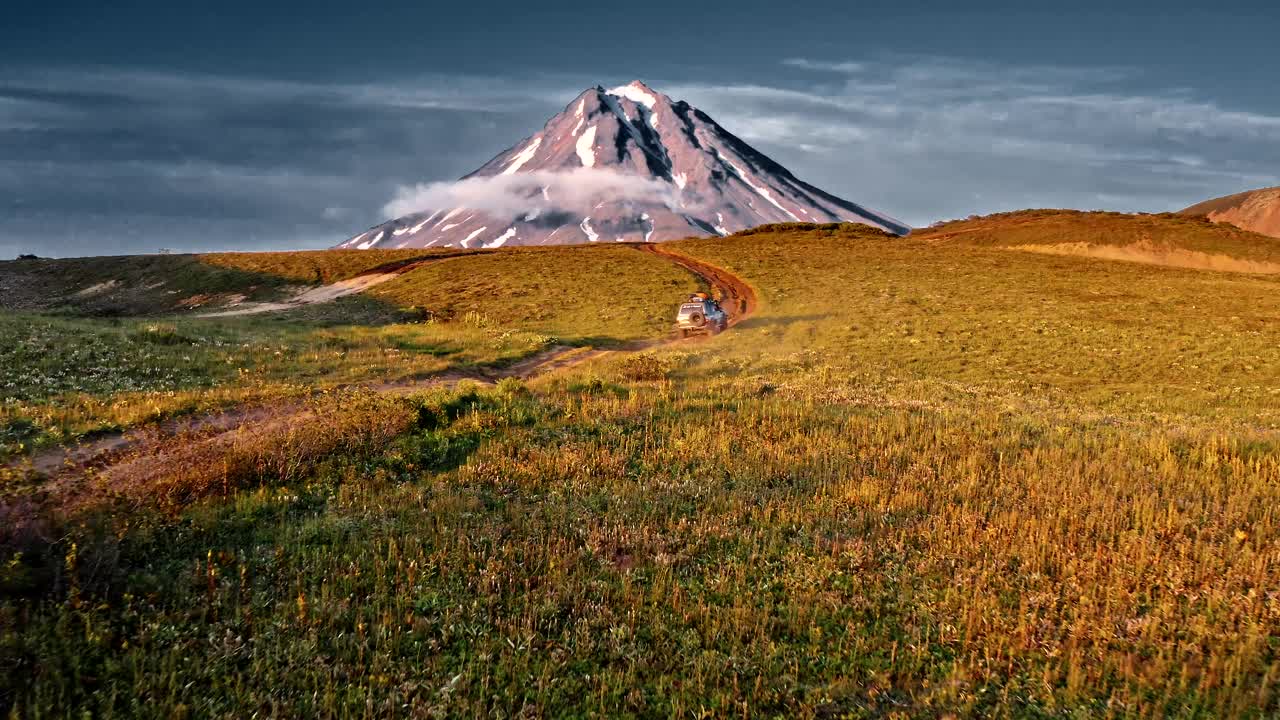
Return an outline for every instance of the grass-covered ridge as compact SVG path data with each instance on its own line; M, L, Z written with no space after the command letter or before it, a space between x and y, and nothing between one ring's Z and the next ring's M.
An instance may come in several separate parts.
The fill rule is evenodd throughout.
M326 250L293 252L209 253L196 256L200 262L207 265L266 275L301 284L326 284L346 279L377 268L392 267L400 263L427 258L469 254L465 252L451 249L373 249L369 250Z
M1272 588L1280 587L1280 370L1276 278L1008 251L1005 245L891 238L859 227L773 227L737 237L679 242L673 248L746 278L760 299L756 314L716 338L611 355L547 378L401 398L335 393L314 400L323 423L239 437L223 458L202 456L198 471L162 474L155 494L135 486L29 555L0 565L0 702L21 714L172 715L788 717L1272 717L1280 712L1280 630ZM592 322L576 303L544 303L548 317L503 312L497 294L578 292L599 277L659 303L646 253L613 247L500 253L424 266L397 281L391 303L437 312L441 334L471 322L489 340L541 330L572 336ZM296 319L219 319L220 333L322 332L354 342L419 326L320 326ZM503 284L471 294L442 271L449 264ZM650 308L608 337L642 333ZM290 355L263 370L305 375Z
M241 318L199 318L189 312L146 319L126 317L96 318L16 312L0 313L0 458L90 435L239 403L284 398L318 388L419 378L450 369L508 365L557 343L609 345L666 334L675 305L698 284L693 276L670 263L627 247L524 249L499 253L326 251L322 253L256 253L202 258L181 282L202 282L209 267L229 285L200 286L198 295L212 295L228 286L244 290L220 273L248 273L294 283L321 263L329 281L342 279L375 267L427 257L449 258L425 264L370 292L321 305ZM113 259L90 278L74 274L86 268L78 261L54 261L70 273L64 280L70 287L129 268L138 282L174 260L191 270L186 258L158 257Z
M1138 215L1109 212L1087 212L1064 210L1033 210L998 214L955 221L916 231L910 236L916 240L990 247L1019 248L1031 246L1078 245L1101 247L1147 247L1153 249L1172 249L1255 262L1280 263L1280 239L1243 230L1227 224L1215 224L1205 218L1172 214Z
M669 262L625 245L515 248L424 265L393 281L370 290L369 297L400 306L418 306L440 318L457 319L472 313L495 325L551 334L568 341L606 344L665 335L670 329L677 304L699 286L695 277Z
M24 259L0 262L0 308L12 310L58 310L75 314L125 316L182 313L219 306L231 300L277 300L295 287L337 282L379 267L437 255L448 256L457 251L405 250L383 250L361 251L327 250L323 251L120 256L58 259Z

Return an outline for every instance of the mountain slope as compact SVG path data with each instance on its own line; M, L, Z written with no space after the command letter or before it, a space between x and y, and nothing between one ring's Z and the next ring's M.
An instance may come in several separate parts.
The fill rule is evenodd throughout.
M859 222L902 235L910 231L905 224L811 186L724 129L704 113L682 101L678 103L637 81L610 91L598 86L582 93L537 133L497 156L458 183L478 205L490 204L495 194L504 200L482 210L465 207L425 207L373 228L343 243L341 247L359 248L440 247L487 247L615 241L661 241L693 236L725 235L769 222Z
M1205 216L1214 222L1225 222L1247 230L1274 237L1280 237L1280 186L1240 193L1211 200L1189 207L1179 214Z

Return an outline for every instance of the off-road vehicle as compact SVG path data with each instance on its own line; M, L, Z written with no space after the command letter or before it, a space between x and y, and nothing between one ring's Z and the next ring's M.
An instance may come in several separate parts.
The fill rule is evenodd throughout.
M704 333L713 335L723 331L727 326L728 316L718 303L706 293L699 292L692 295L680 306L676 321L676 328L681 337Z

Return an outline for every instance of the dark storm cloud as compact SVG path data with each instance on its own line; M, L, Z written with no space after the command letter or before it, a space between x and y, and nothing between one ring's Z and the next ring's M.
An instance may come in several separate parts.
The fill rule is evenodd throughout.
M471 170L477 157L492 155L524 135L555 108L556 91L538 91L533 84L463 78L425 77L393 84L318 84L210 76L100 70L0 72L0 195L8 207L0 231L0 254L148 251L159 247L196 248L324 247L342 239L353 230L381 220L378 211L397 186L427 177L454 177Z
M787 165L803 170L810 181L921 225L938 219L1029 207L1066 207L1146 211L1174 210L1209 197L1280 182L1280 115L1234 109L1214 99L1211 92L1161 87L1139 69L1001 65L961 59L901 56L886 60L817 61L794 57L783 64L806 72L786 86L755 84L687 84L672 90L696 99L705 111L732 121L734 131Z
M586 86L642 79L711 113L721 123L821 187L913 222L1041 204L1153 210L1277 181L1275 34L1280 15L1274 0L1234 0L1210 5L1192 0L1080 0L1071 4L999 0L945 3L934 0L650 1L643 6L558 0L472 3L392 2L362 4L235 0L200 4L164 0L23 2L5 4L0 40L0 256L29 251L62 254L193 248L315 247L338 242L376 222L398 186L455 179L526 136Z
M578 3L383 3L367 6L230 1L207 6L144 0L113 5L74 1L8 7L0 32L0 257L26 252L61 255L181 249L322 247L337 243L379 221L399 187L457 179L532 132L586 86L641 79L712 114L720 123L819 187L919 225L943 218L1033 206L1165 210L1217 195L1280 182L1280 106L1270 80L1280 71L1272 47L1279 14L1273 2L1235 2L1229 11L1186 0L1131 4L1086 0L1067 6L996 0L950 5L913 0L842 2L649 3L646 18L680 17L680 22L641 26L633 7L597 5L587 14Z

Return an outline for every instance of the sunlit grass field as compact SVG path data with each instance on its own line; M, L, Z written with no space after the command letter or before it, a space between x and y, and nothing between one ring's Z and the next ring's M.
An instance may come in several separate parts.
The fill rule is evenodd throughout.
M1206 218L1169 214L1143 214L1133 215L1110 212L1086 212L1063 210L1033 210L1011 212L944 223L914 233L912 237L919 241L991 247L1030 246L1076 243L1105 246L1120 246L1141 244L1223 255L1246 261L1280 262L1280 239L1243 230L1228 224L1214 224Z
M264 401L342 385L400 381L452 369L507 365L557 343L610 345L664 334L679 299L698 287L692 275L666 262L626 247L541 249L457 257L424 265L369 293L281 313L230 318L202 318L190 311L149 318L85 316L101 306L71 304L53 314L11 310L0 314L0 457L96 433L248 401ZM89 261L41 261L47 274L60 262L68 266L65 297L77 297L74 288L95 286L108 277L122 278L119 291L146 290L157 266L173 261L269 274L278 283L302 282L315 272L327 282L344 279L374 267L419 258L424 252L329 251L306 253L247 253L199 256L108 259L85 278ZM219 291L245 292L247 287L219 284Z
M472 312L483 316L493 325L524 328L545 332L574 343L587 342L607 346L624 341L659 337L669 332L677 303L698 287L693 276L665 260L624 245L600 246L513 248L504 252L476 255L426 266L371 291L369 297L402 306L421 306L444 318L458 318Z
M449 250L395 250L357 251L329 250L323 251L154 255L0 261L0 309L58 311L75 315L104 316L162 315L202 308L216 308L232 299L260 301L281 299L292 288L340 281L381 266L425 258L459 254Z
M452 369L506 365L548 347L555 339L536 332L493 328L478 318L451 323L408 322L374 326L320 325L261 317L226 319L105 320L8 313L0 317L0 458L108 431L125 429L164 419L251 402L269 402L338 386L405 381Z
M811 362L869 378L877 385L926 386L939 383L983 397L1048 412L1113 415L1144 423L1183 423L1202 417L1216 426L1228 422L1259 430L1280 429L1280 350L1275 318L1280 317L1280 277L1203 271L1083 258L1042 256L959 242L941 245L911 238L898 240L872 234L832 236L816 232L804 234L757 234L736 239L676 243L678 250L728 268L756 285L762 307L721 350L748 368L769 375L796 354L813 353Z
M1280 564L1276 508L1280 506L1280 341L1276 278L1020 253L981 243L894 240L868 231L790 229L671 246L736 273L758 291L759 312L722 336L598 360L542 379L347 403L325 412L327 426L353 440L296 466L272 464L241 487L205 489L180 505L143 503L80 520L40 558L12 558L2 572L0 700L20 714L125 716L694 717L1270 717L1280 712ZM498 286L447 311L485 315L495 326L587 338L580 306L527 323L492 303ZM456 276L415 274L386 286L397 307L459 298ZM599 271L574 263L538 271L512 253L512 284L594 285ZM664 311L665 291L649 305L632 295L635 324L601 333L615 339L640 337ZM225 332L279 332L270 320L227 319ZM395 330L329 326L317 331L343 338ZM643 271L634 280L647 294L675 279Z

